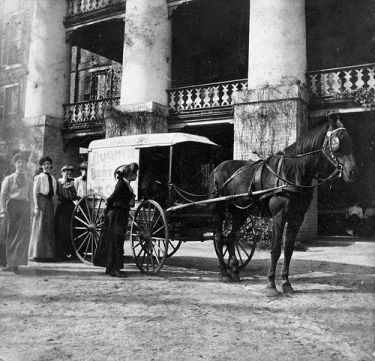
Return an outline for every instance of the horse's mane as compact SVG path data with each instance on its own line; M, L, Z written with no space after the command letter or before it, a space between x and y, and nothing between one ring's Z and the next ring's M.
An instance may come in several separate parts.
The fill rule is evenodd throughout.
M319 123L310 130L299 137L296 142L285 148L284 151L277 153L280 155L301 155L313 151L321 149L329 126L327 122L324 121ZM289 176L293 176L296 181L297 177L301 183L306 176L309 177L314 175L316 163L319 159L321 153L314 153L312 154L296 158L294 157L285 157L283 164L283 167L285 174L289 174Z
M290 155L294 155L306 153L315 150L319 149L322 147L325 136L329 126L327 122L323 121L318 123L315 127L299 137L296 142L286 147L282 153Z

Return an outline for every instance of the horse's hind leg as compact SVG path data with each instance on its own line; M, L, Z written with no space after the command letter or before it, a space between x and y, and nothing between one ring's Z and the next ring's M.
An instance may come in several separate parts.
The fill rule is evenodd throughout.
M228 270L224 260L224 256L223 252L224 246L224 239L222 233L222 225L224 218L224 211L218 207L213 213L214 229L214 240L218 254L219 266L219 270L220 274L219 279L223 282L231 282L231 278L228 272Z
M268 274L268 283L266 289L266 295L270 297L277 296L278 292L276 288L275 280L276 266L281 254L281 247L283 232L285 225L286 221L282 210L278 214L274 215L273 220L272 244L271 253L271 263Z
M288 220L286 235L286 239L284 249L284 261L282 271L282 288L284 293L293 293L294 291L289 280L289 272L290 262L293 254L294 246L295 241L297 233L303 221L304 217L298 216L299 217Z
M229 255L228 266L229 270L229 274L232 282L240 282L239 271L239 265L238 260L235 253L235 243L238 236L238 231L242 226L246 218L239 214L232 214L232 230L227 240L227 247Z

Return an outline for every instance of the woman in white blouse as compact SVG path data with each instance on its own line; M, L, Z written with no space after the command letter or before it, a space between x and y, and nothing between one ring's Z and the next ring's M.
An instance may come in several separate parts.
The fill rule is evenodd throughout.
M48 156L43 158L38 162L42 169L42 172L34 178L33 193L34 203L35 207L30 242L29 257L36 260L51 259L55 257L55 241L54 218L54 212L53 197L56 193L57 183L55 178L50 173L52 166L52 159Z

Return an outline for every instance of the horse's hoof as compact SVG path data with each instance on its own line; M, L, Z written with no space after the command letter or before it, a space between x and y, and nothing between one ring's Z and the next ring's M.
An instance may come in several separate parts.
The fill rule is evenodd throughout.
M284 294L290 294L294 293L294 290L290 283L291 282L287 282L282 284L282 289Z
M271 287L267 286L265 292L266 292L266 296L269 297L275 297L279 296L279 292L277 291L276 287Z
M232 282L231 277L230 278L229 274L223 272L221 273L220 274L219 279L221 282L228 283Z
M232 282L240 282L240 278L239 274L231 274L230 277Z

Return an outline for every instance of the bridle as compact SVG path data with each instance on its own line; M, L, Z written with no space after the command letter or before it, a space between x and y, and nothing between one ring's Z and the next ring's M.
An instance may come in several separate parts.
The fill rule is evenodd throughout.
M339 150L340 142L338 136L341 131L346 131L347 133L347 129L343 127L342 127L337 128L332 130L328 130L322 147L321 151L332 165L333 165L338 172L338 177L342 177L343 166L339 161L335 154L335 150ZM338 133L337 136L333 137L334 133ZM332 143L334 142L335 144Z
M314 154L319 153L323 153L328 160L335 168L331 174L328 177L313 185L303 185L297 184L286 179L276 172L267 164L267 160L263 160L264 163L269 172L287 184L294 187L302 189L313 189L319 186L328 181L330 181L338 177L338 178L342 177L343 168L343 164L340 163L335 154L335 151L339 150L340 145L340 141L338 137L333 135L342 131L347 131L347 129L342 126L341 127L334 129L329 128L327 132L321 149L316 150L300 154L288 155L289 154L275 155L270 157L285 158L300 158L308 156Z

